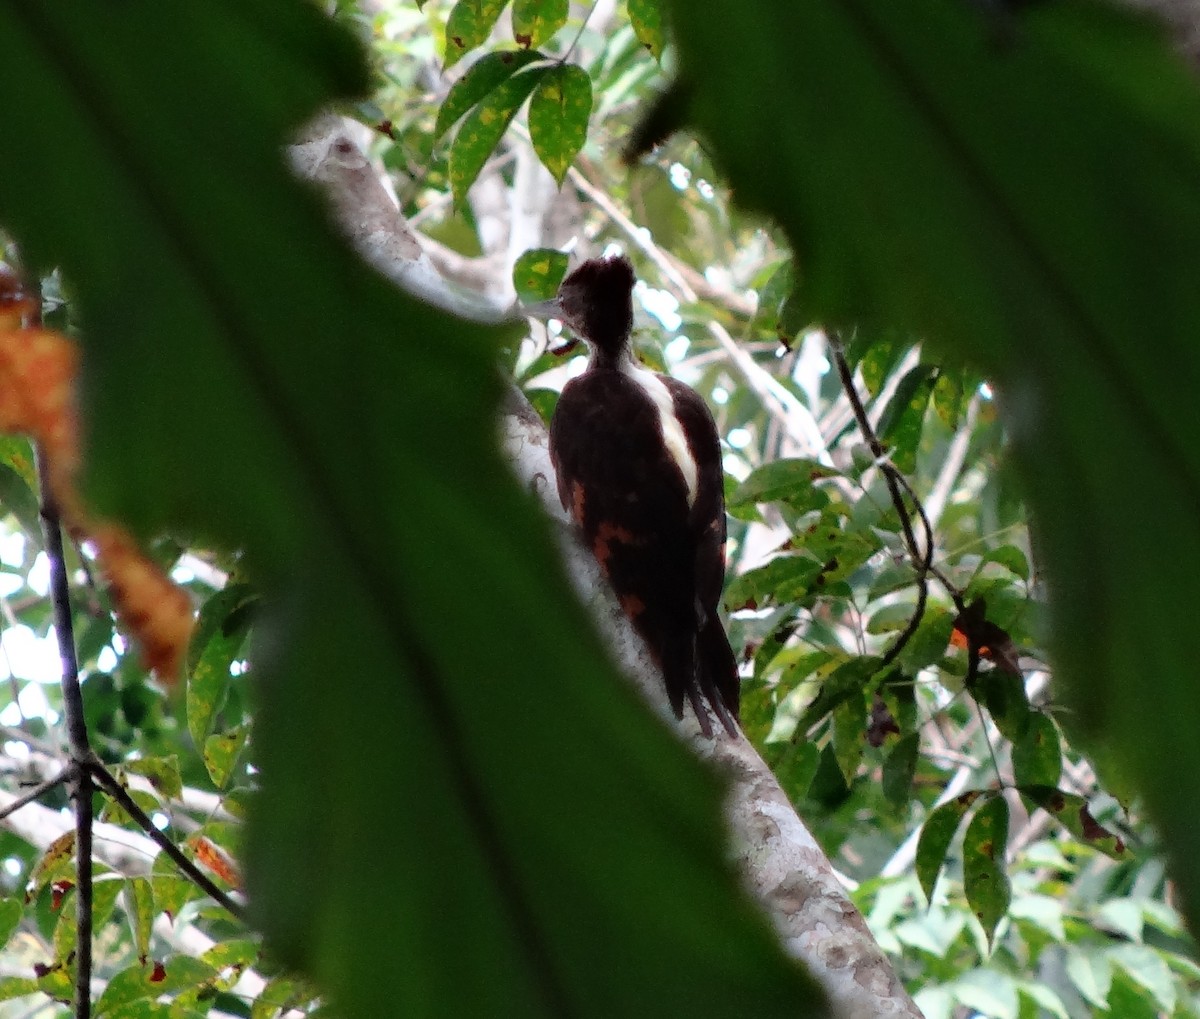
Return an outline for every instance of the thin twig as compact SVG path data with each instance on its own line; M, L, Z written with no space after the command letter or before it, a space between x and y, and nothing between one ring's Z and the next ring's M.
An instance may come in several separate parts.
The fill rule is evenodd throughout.
M68 768L53 778L40 783L24 795L16 799L0 810L0 820L4 819L22 807L40 798L47 793L70 779L72 771Z
M89 765L90 772L99 786L121 806L139 826L177 866L181 872L239 920L246 920L244 909L221 889L190 860L181 851L167 836L155 826L152 820L101 762L94 758Z
M894 476L900 473L888 462L886 452L874 431L856 387L839 337L830 332L831 346L839 376L850 403L860 430L873 456L878 460L893 503L899 516L902 532L913 561L918 562L923 558L916 541L909 512L904 504L899 484Z
M92 783L86 764L92 757L83 704L74 634L69 580L64 551L60 512L52 485L50 468L44 449L35 443L40 502L39 507L45 552L49 563L51 599L56 636L62 668L63 711L70 756L67 776L75 803L76 905L76 968L74 1014L77 1019L91 1019L92 939L93 934ZM23 325L41 326L41 285L30 286L32 310Z
M59 510L52 490L48 462L43 449L37 448L36 455L40 492L40 511L45 549L50 566L50 589L55 629L62 667L63 710L71 761L68 769L72 796L75 802L76 904L76 971L74 1013L76 1019L89 1019L91 1012L92 936L92 822L92 782L86 766L92 757L84 710L74 638L69 583L63 547Z
M593 0L593 2L588 10L581 23L578 31L575 37L566 51L560 59L559 63L565 64L570 58L577 46L588 23L595 12L598 5L598 0Z

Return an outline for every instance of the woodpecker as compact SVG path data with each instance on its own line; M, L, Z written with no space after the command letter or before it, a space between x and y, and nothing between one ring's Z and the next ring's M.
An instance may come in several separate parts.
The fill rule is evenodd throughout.
M564 387L550 425L550 451L560 498L612 586L623 609L647 645L664 678L668 698L677 718L682 718L686 698L707 738L713 736L709 708L730 735L738 735L739 683L736 661L717 612L725 570L726 525L719 439L711 411L694 389L636 364L631 351L633 267L624 256L586 261L565 278L555 299L529 312L559 319L587 343L591 355L586 370Z

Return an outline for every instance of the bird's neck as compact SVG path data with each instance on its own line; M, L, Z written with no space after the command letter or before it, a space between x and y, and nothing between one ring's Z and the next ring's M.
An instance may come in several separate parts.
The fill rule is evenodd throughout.
M633 365L633 361L629 337L627 336L617 342L600 345L595 343L590 343L591 355L589 362L589 370L598 371L619 371L626 370Z

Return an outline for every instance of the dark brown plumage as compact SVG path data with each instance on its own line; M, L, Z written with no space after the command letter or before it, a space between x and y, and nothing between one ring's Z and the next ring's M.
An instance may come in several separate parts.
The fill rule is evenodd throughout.
M684 384L636 365L631 355L633 269L627 259L621 257L586 261L563 281L553 312L588 342L592 354L587 370L564 388L551 423L551 452L563 506L570 511L623 607L663 671L668 697L678 718L687 698L706 736L713 733L705 701L730 734L737 735L739 689L736 662L718 615L724 572L725 520L720 445L713 417L701 397Z

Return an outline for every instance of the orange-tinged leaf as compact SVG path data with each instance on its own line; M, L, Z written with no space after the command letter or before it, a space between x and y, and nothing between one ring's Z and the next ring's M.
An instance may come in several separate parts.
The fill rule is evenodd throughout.
M72 532L93 542L121 619L140 646L146 666L167 682L179 676L194 619L189 598L154 562L143 556L133 539L117 524L91 520L73 483L80 467L75 389L79 353L74 343L59 333L27 324L37 315L37 306L12 273L4 270L0 274L0 430L26 433L37 443L46 459L50 484L64 521Z
M209 839L203 836L198 836L191 840L195 852L197 861L235 888L241 888L241 878L236 866L226 853Z
M175 678L180 675L193 623L193 615L190 599L155 563L145 557L125 530L111 523L96 527L91 536L121 619L137 637L145 664L161 677Z
M65 873L74 852L75 842L75 831L68 831L53 841L47 848L34 868L29 880L29 890L34 891L41 888L46 881L55 877L61 872Z

